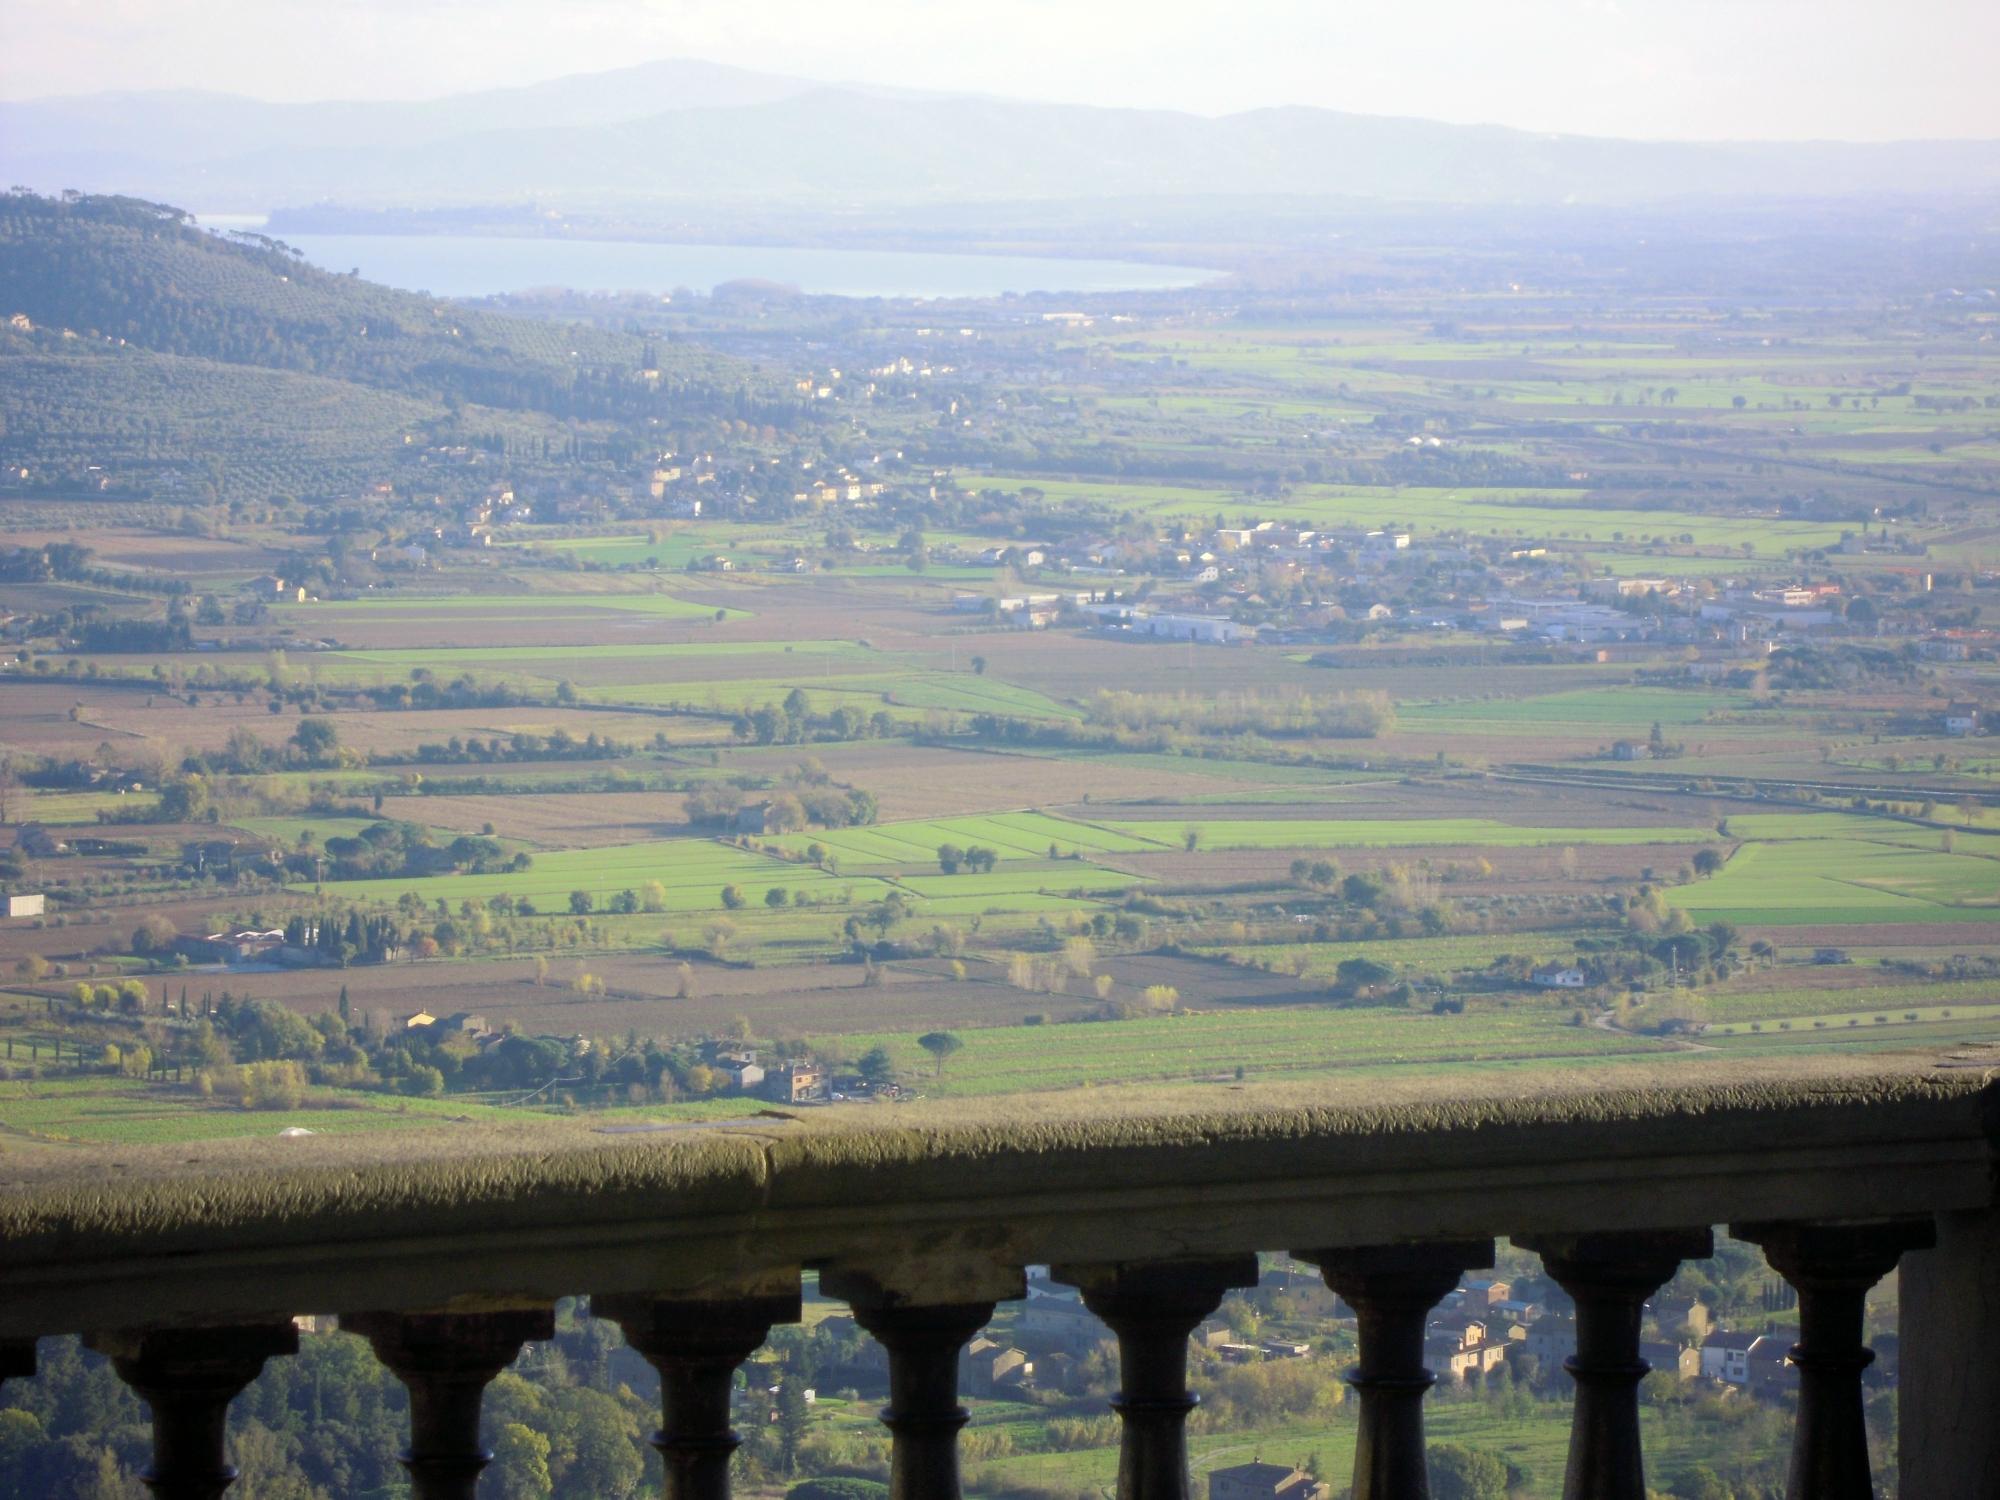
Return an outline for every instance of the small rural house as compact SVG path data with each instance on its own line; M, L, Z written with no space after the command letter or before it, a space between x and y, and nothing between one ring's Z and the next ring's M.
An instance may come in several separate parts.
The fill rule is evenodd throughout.
M1309 1473L1291 1466L1254 1462L1212 1470L1209 1476L1209 1500L1330 1500L1331 1486L1314 1480Z

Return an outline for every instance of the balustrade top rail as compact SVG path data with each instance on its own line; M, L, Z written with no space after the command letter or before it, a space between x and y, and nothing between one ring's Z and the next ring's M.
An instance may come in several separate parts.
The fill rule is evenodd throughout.
M764 1266L896 1265L941 1291L1009 1265L1235 1254L1251 1250L1768 1220L1856 1220L1984 1207L1993 1201L2000 1048L1883 1058L1682 1059L1637 1065L1339 1076L1307 1082L1093 1090L962 1102L837 1106L701 1124L635 1125L585 1117L356 1135L268 1136L199 1145L12 1150L0 1158L0 1339L106 1326L209 1321L320 1309L503 1305L576 1293L689 1291Z

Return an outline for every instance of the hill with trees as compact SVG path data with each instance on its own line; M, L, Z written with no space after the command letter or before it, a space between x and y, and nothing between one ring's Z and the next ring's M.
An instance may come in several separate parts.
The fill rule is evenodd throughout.
M333 495L378 472L386 454L442 443L567 456L584 439L727 414L783 421L789 405L745 365L684 342L482 311L317 269L276 239L209 233L178 209L131 199L10 193L0 199L0 459L29 471L27 486L62 489L95 472L99 491L208 487L219 495L272 489Z

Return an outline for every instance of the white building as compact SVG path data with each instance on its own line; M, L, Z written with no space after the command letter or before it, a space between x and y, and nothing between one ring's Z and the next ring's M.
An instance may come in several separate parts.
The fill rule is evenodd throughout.
M1217 644L1228 644L1255 638L1256 628L1218 617L1163 613L1157 614L1134 610L1129 617L1129 628L1134 632L1168 639Z
M1746 1385L1749 1381L1749 1354L1752 1346L1762 1335L1739 1331L1718 1331L1708 1335L1700 1346L1701 1376L1735 1385Z

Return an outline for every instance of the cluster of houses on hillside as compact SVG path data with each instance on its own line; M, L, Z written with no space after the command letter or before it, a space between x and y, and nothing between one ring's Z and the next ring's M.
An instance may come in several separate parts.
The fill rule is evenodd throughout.
M543 477L529 494L518 492L511 482L497 479L466 499L463 478L409 498L446 513L373 553L374 562L391 568L436 566L444 549L488 548L511 528L533 525L590 526L621 520L686 520L751 514L788 501L793 508L874 507L893 487L936 496L946 471L904 472L900 451L877 453L853 466L798 458L660 450L620 475L586 468L569 477ZM488 456L478 449L441 448L426 450L422 460L432 467L476 466ZM388 499L396 493L395 485L374 485L363 498Z
M1575 1347L1574 1311L1516 1297L1512 1282L1497 1277L1467 1280L1435 1309L1426 1328L1426 1364L1442 1377L1461 1382L1489 1375L1511 1361L1534 1359L1543 1370L1557 1370ZM1040 1388L1075 1392L1083 1378L1084 1360L1110 1335L1073 1288L1052 1281L1045 1268L1030 1268L1025 1295L1005 1336L984 1336L967 1349L960 1369L970 1394L990 1397ZM1676 1379L1703 1379L1765 1396L1796 1389L1797 1371L1785 1361L1797 1329L1766 1332L1733 1331L1717 1327L1707 1306L1690 1296L1660 1294L1645 1309L1658 1335L1641 1346L1650 1367ZM1213 1318L1194 1329L1190 1342L1224 1363L1239 1364L1310 1358L1311 1345L1279 1337L1242 1341L1225 1322ZM1266 1273L1262 1287L1285 1295L1306 1310L1338 1321L1354 1316L1315 1273L1277 1269Z
M1534 1358L1544 1370L1556 1368L1575 1348L1574 1312L1516 1299L1508 1281L1474 1279L1447 1298L1432 1319L1427 1335L1427 1359L1440 1374L1461 1380L1490 1372L1510 1358ZM1787 1356L1798 1335L1795 1327L1771 1331L1732 1330L1717 1326L1708 1306L1691 1296L1661 1293L1644 1309L1658 1336L1641 1343L1641 1356L1653 1370L1681 1380L1704 1380L1769 1398L1797 1389L1799 1375Z
M973 1339L959 1354L959 1384L965 1395L983 1399L1025 1398L1038 1391L1084 1392L1094 1371L1093 1355L1112 1335L1073 1287L1053 1281L1047 1267L1031 1266L1012 1319ZM1523 1299L1508 1279L1468 1278L1433 1311L1425 1331L1425 1364L1442 1378L1461 1383L1490 1376L1512 1363L1557 1372L1576 1347L1574 1310ZM1783 1399L1798 1390L1798 1371L1787 1359L1798 1330L1734 1331L1717 1327L1708 1306L1690 1295L1661 1293L1645 1306L1645 1321L1655 1336L1641 1342L1640 1355L1653 1370L1676 1380L1703 1381L1765 1399ZM1331 1500L1333 1488L1301 1463L1268 1462L1259 1454L1250 1460L1210 1470L1208 1500ZM1243 1341L1225 1321L1210 1319L1191 1332L1190 1345L1218 1361L1236 1364L1311 1358L1311 1345L1280 1338ZM1354 1326L1354 1315L1312 1270L1279 1266L1267 1270L1254 1296L1282 1295L1296 1311ZM888 1357L879 1344L863 1338L850 1313L834 1313L815 1326L855 1354L832 1372L839 1378L878 1389L888 1381Z
M1912 636L1926 659L1959 661L2000 657L2000 633L1962 628L1928 629L1917 612L1899 612L1883 603L1889 593L1851 599L1841 582L1825 578L1776 583L1732 579L1724 573L1577 578L1575 569L1589 557L1547 546L1462 537L1421 538L1405 528L1322 529L1264 519L1248 526L1171 531L1160 537L1080 536L1057 542L1004 542L964 556L939 552L944 561L1012 570L1019 577L1092 581L1091 595L1019 593L994 597L967 591L954 600L955 610L995 614L1011 628L1034 629L1061 623L1124 634L1224 644L1260 637L1288 644L1441 630L1525 642L1617 649L1682 645L1730 654L1767 654L1779 644L1823 635ZM1917 598L1930 590L1929 573L1891 569L1883 578L1898 597ZM1716 676L1741 665L1706 663Z
M993 596L961 591L953 596L952 609L958 613L986 616L1013 629L1045 629L1062 622L1076 623L1110 633L1213 644L1228 644L1256 639L1258 627L1218 615L1157 610L1128 602L1102 600L1094 590Z

